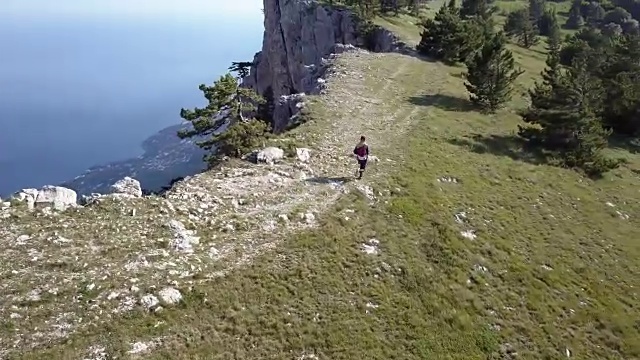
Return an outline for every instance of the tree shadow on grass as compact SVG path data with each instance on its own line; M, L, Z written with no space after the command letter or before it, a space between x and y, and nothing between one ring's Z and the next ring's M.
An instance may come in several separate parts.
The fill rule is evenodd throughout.
M326 177L320 176L318 177L314 177L305 179L306 182L318 184L342 183L346 183L350 182L354 180L354 178L346 176L338 177Z
M445 94L427 94L425 95L408 97L408 101L412 104L418 106L433 106L440 109L448 111L464 112L468 112L476 110L475 106L469 100Z
M471 151L478 154L492 154L498 156L508 157L515 160L537 165L544 164L549 160L542 150L530 146L522 139L515 135L488 135L474 134L469 138L457 138L449 139L448 142L454 145L468 148Z
M569 26L565 23L561 25L560 24L560 28L564 30L570 30L568 31L576 30L578 30L574 28L570 26Z
M529 51L532 52L542 55L546 58L547 54L546 52L535 48L524 48L524 49Z
M422 54L418 52L416 48L405 43L406 42L399 41L396 45L394 52L408 56L413 57L420 60L431 63L436 63L440 61L432 57L427 56Z

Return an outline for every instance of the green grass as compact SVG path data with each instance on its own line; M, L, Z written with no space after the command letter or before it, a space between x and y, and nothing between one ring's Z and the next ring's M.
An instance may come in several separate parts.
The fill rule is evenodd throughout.
M127 357L129 342L162 337L164 342L147 359L305 359L304 354L315 354L318 359L502 359L516 351L519 359L561 359L568 348L572 359L632 359L640 357L640 305L636 288L640 282L640 178L640 155L612 148L629 163L595 183L573 171L541 164L521 151L513 136L519 118L513 112L526 103L518 95L503 111L489 117L471 110L459 75L464 69L425 61L413 62L398 77L403 89L391 92L379 87L369 88L395 106L400 114L417 109L411 132L392 143L384 157L397 160L399 165L371 185L389 190L391 194L373 207L355 192L342 199L335 209L321 218L321 228L293 237L249 266L192 291L180 307L151 315L139 313L115 321L107 328L91 329L49 349L19 356L23 359L51 359L78 358L91 344L103 344L111 354ZM539 49L512 48L521 67L526 71L517 87L521 94L534 82L545 63ZM370 74L383 73L410 59L388 54L370 62ZM380 241L380 255L366 255L359 250L360 244L374 237ZM397 21L394 29L408 39L416 39L417 28ZM460 235L461 230L476 229L477 239L469 240ZM441 176L457 177L461 182L453 184L437 182ZM464 210L468 222L458 225L453 215ZM316 104L314 121L321 121L323 108ZM616 210L631 216L623 220ZM368 301L379 307L367 308ZM379 19L380 25L391 21Z

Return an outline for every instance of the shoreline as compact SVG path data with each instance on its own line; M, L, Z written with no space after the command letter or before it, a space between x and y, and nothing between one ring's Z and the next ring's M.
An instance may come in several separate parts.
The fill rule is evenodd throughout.
M94 193L109 193L111 185L117 181L127 176L134 178L140 182L142 187L145 191L158 191L169 184L174 178L194 175L205 170L206 166L202 159L204 151L194 144L197 139L180 139L177 135L177 131L188 125L183 123L166 127L145 139L141 144L143 153L139 156L98 165L88 168L84 173L57 185L69 188L77 192L79 196Z
M176 135L178 130L189 124L182 123L169 126L151 135L141 142L142 155L95 165L88 168L82 173L73 178L53 184L74 190L80 196L95 193L109 193L111 185L117 181L127 176L137 179L145 191L159 191L177 177L184 177L194 175L205 170L207 166L202 159L204 152L194 143L198 139L181 139ZM19 188L12 191L0 194L2 198L10 197L23 188ZM46 183L37 188L47 185Z

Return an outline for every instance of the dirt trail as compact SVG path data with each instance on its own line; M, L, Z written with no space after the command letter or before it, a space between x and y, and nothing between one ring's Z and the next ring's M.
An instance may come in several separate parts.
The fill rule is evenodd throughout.
M246 162L195 176L178 184L164 197L110 200L61 213L32 212L18 205L1 211L9 216L0 220L0 275L1 319L6 319L0 333L0 357L65 337L81 327L100 324L141 305L144 295L156 297L163 288L172 287L184 292L192 285L222 275L274 246L287 234L316 224L316 218L346 192L361 191L373 200L378 194L374 185L377 178L391 171L398 159L386 159L387 149L397 143L415 118L417 108L406 101L409 96L418 95L418 89L406 88L403 79L420 76L427 82L430 74L422 72L421 59L397 54L376 54L355 50L337 57L325 94L311 100L310 106L317 120L290 134L312 151L308 163L289 158L276 165L257 165ZM362 181L352 181L356 165L351 152L361 133L367 136L372 152L381 161L371 165Z

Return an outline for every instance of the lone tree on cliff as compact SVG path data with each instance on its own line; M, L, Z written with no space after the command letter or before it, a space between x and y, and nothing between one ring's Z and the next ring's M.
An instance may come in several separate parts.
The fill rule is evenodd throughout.
M255 110L257 104L261 104L265 101L251 89L241 87L239 81L250 63L234 63L230 69L238 73L238 77L234 77L231 73L227 73L214 82L212 86L202 84L198 87L203 93L208 103L204 108L181 109L180 114L181 118L191 123L193 129L184 129L177 132L180 139L195 137L201 138L195 143L200 147L206 150L214 150L210 153L205 155L205 161L213 164L219 155L226 155L238 157L260 145L261 140L267 136L270 129L267 123L253 119L245 119L243 113ZM220 131L224 124L228 125L226 131Z
M254 64L253 62L232 62L231 66L227 69L231 72L233 72L237 73L237 78L241 79L249 75L251 66L255 65Z

